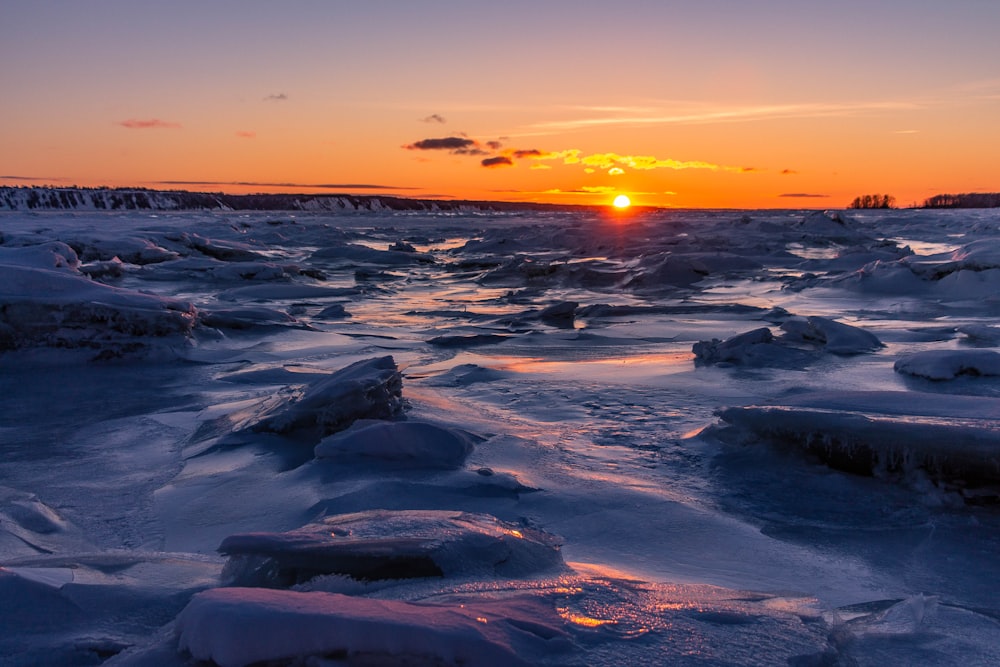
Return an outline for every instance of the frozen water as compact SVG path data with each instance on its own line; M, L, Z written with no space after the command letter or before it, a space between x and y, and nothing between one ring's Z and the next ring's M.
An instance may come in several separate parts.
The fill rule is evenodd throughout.
M1000 661L1000 513L1000 350L1000 213L993 211L796 212L666 211L607 216L597 213L353 212L7 212L0 214L0 638L0 665L137 665L250 664L254 662L468 664L882 665L887 664L992 665Z

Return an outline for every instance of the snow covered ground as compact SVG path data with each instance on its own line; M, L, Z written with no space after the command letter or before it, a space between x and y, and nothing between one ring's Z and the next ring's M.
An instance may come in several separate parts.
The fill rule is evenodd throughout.
M863 212L662 211L621 214L78 212L3 212L0 220L0 665L19 665L369 664L564 665L995 665L1000 657L1000 210Z

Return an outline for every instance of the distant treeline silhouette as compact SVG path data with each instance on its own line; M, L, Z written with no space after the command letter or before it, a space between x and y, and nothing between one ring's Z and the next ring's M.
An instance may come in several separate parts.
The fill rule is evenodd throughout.
M933 196L925 200L923 204L923 208L993 208L1000 207L1000 193L964 193L962 194L942 194Z
M885 209L894 208L895 204L895 197L885 194L871 194L856 197L848 207L852 209Z
M0 186L0 210L107 210L118 211L141 210L222 210L362 212L367 211L460 212L464 211L501 212L544 211L548 212L580 210L588 207L579 205L492 201L437 199L420 199L381 195L327 194L279 194L263 193L242 195L142 188L27 186Z

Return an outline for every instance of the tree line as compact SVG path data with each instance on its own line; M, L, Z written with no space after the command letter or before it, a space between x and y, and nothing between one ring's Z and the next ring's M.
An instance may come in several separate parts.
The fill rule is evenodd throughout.
M852 209L887 209L895 207L895 197L887 194L869 194L867 195L859 196L854 199L848 207Z
M936 195L925 200L923 204L923 208L993 208L1000 207L1000 193L964 193L962 194L944 194Z

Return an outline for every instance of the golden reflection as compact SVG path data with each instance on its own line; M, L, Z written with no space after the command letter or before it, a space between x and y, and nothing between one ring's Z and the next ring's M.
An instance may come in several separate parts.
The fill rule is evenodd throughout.
M576 625L591 628L607 625L615 625L617 621L609 619L599 619L575 613L566 608L556 608L559 615L567 621Z

